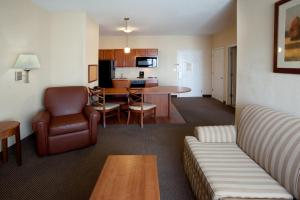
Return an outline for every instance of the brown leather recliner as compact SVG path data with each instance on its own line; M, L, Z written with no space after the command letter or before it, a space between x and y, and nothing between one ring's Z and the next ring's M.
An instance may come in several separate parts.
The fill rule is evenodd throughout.
M36 135L37 153L42 156L59 153L83 147L96 143L97 139L97 128L100 117L99 113L91 106L87 106L88 98L88 92L86 87L80 86L73 86L71 87L57 87L47 88L45 92L44 99L45 110L40 112L33 118L32 127Z

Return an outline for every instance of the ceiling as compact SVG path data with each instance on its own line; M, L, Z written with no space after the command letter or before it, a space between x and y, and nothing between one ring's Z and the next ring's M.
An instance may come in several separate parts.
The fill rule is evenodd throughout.
M86 11L100 26L100 35L120 35L125 34L118 30L116 30L124 25L123 17L130 17L129 26L137 29L130 34L137 35L206 35L215 33L229 26L233 25L236 13L235 4L235 0L31 0L35 3L51 11L68 11L73 10Z

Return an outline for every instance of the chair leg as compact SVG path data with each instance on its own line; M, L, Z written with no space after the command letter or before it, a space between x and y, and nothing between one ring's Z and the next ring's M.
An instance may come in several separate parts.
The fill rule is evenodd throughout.
M103 112L103 126L105 129L106 125L106 114L107 113Z
M118 116L117 115L118 119L118 122L120 122L120 106L117 111L118 112L117 114Z
M127 125L128 125L130 121L130 115L131 113L129 109L128 112Z
M142 111L140 117L141 117L140 121L141 125L141 128L143 128L143 123L144 113Z
M156 108L154 108L154 120L156 123Z

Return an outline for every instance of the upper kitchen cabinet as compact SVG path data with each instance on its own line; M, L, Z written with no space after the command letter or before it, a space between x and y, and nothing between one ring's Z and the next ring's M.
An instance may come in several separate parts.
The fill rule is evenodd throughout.
M99 60L114 60L114 66L117 67L135 67L136 65L136 57L157 57L158 55L158 49L131 49L131 52L127 54L125 52L124 54L124 49L100 49L99 52Z
M115 61L114 64L115 62L115 67L123 67L127 66L125 64L125 54L123 49L115 49L114 52Z
M158 49L146 49L147 51L147 56L150 57L157 57L158 55Z
M147 49L135 49L135 53L136 55L134 56L139 57L147 57Z
M100 50L99 51L99 60L112 60L116 59L114 57L114 49L102 49Z
M136 66L135 61L135 55L136 57L135 50L133 49L131 49L131 52L127 54L126 53L125 54L123 49L116 49L114 50L115 62L115 67L134 67Z
M135 60L136 56L136 51L135 49L131 49L131 52L127 54L125 54L125 66L128 67L135 67L136 65L136 58Z

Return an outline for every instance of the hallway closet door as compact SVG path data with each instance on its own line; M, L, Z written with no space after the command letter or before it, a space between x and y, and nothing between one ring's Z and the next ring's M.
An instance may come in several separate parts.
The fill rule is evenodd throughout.
M224 54L224 48L215 48L217 49L213 49L212 56L212 97L222 102L224 101L224 67L225 63Z

